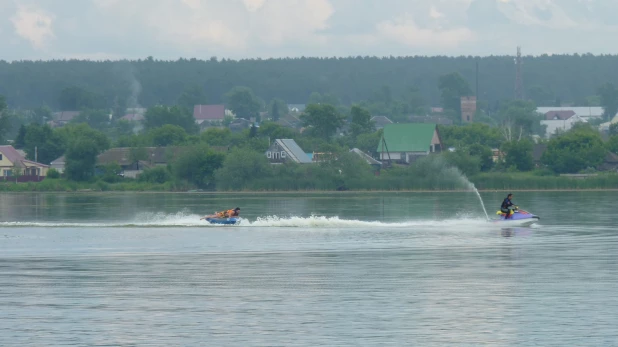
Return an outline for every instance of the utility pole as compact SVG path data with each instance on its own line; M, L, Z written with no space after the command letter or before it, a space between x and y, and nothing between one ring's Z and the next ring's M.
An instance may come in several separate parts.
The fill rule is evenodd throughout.
M522 74L522 70L523 60L521 54L521 47L517 46L517 55L515 59L516 70L515 83L515 99L520 100L524 100L524 91Z
M38 148L39 147L35 146L35 162L39 163L38 162Z

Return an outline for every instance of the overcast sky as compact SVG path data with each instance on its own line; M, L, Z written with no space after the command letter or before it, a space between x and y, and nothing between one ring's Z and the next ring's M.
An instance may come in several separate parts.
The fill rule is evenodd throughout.
M524 54L571 53L616 54L618 0L0 0L0 60L73 58L96 59L144 58L150 56L160 59L194 58L207 59L213 56L229 58L320 56L459 55L512 55L520 44Z

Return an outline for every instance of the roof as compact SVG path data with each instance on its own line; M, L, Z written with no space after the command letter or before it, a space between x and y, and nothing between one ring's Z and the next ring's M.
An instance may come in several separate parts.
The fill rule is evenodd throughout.
M61 111L59 112L55 112L52 114L55 121L63 121L67 122L78 116L81 113L78 111Z
M373 116L370 120L378 124L384 125L385 124L390 124L394 123L387 117L385 116Z
M570 110L561 110L557 111L549 111L545 113L545 119L548 120L566 120L570 118L576 114L574 111Z
M539 113L544 114L551 111L573 111L577 115L584 118L588 117L602 117L604 111L602 107L539 107L535 110Z
M44 164L35 162L24 158L13 146L9 145L0 146L0 151L8 160L12 162L15 167L24 168L30 166L34 166L32 165L39 166L48 167L49 165Z
M410 123L406 124L389 124L385 125L384 130L383 139L385 139L386 144L385 148L382 140L378 145L377 152L386 152L387 150L390 152L425 152L429 151L434 134L436 130L436 124L430 123Z
M369 155L357 148L354 148L349 151L357 154L369 164L372 165L381 165L381 162L373 158Z
M223 120L225 116L225 105L195 105L193 115L196 120Z
M618 164L618 155L617 155L613 153L608 151L605 158L605 163L609 163Z
M298 145L293 139L278 139L274 141L284 149L287 153L291 155L294 161L300 163L312 163L312 161L302 149Z
M54 160L50 163L52 165L59 164L63 164L67 161L65 161L65 157L64 155Z
M120 120L133 121L140 121L144 119L144 116L141 114L135 113L131 113L133 114L125 114L122 118L121 116Z

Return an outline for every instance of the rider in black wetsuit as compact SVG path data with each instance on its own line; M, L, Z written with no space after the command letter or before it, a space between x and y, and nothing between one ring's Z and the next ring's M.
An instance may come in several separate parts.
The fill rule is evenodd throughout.
M502 202L501 208L500 211L506 214L505 219L509 218L511 212L509 208L514 205L511 200L512 198L512 194L508 194L507 198Z

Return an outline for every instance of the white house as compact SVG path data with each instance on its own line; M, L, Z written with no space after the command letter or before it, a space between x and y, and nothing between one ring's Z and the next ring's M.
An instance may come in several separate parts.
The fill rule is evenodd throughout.
M546 125L546 131L545 136L548 138L555 134L558 130L562 131L566 131L570 130L575 123L582 122L587 122L586 119L578 115L572 110L568 110L558 111L553 110L545 113L545 119L540 121L541 125Z
M601 107L538 107L536 111L542 114L546 114L553 111L573 111L574 114L578 116L582 119L590 120L596 118L603 118L604 109Z

